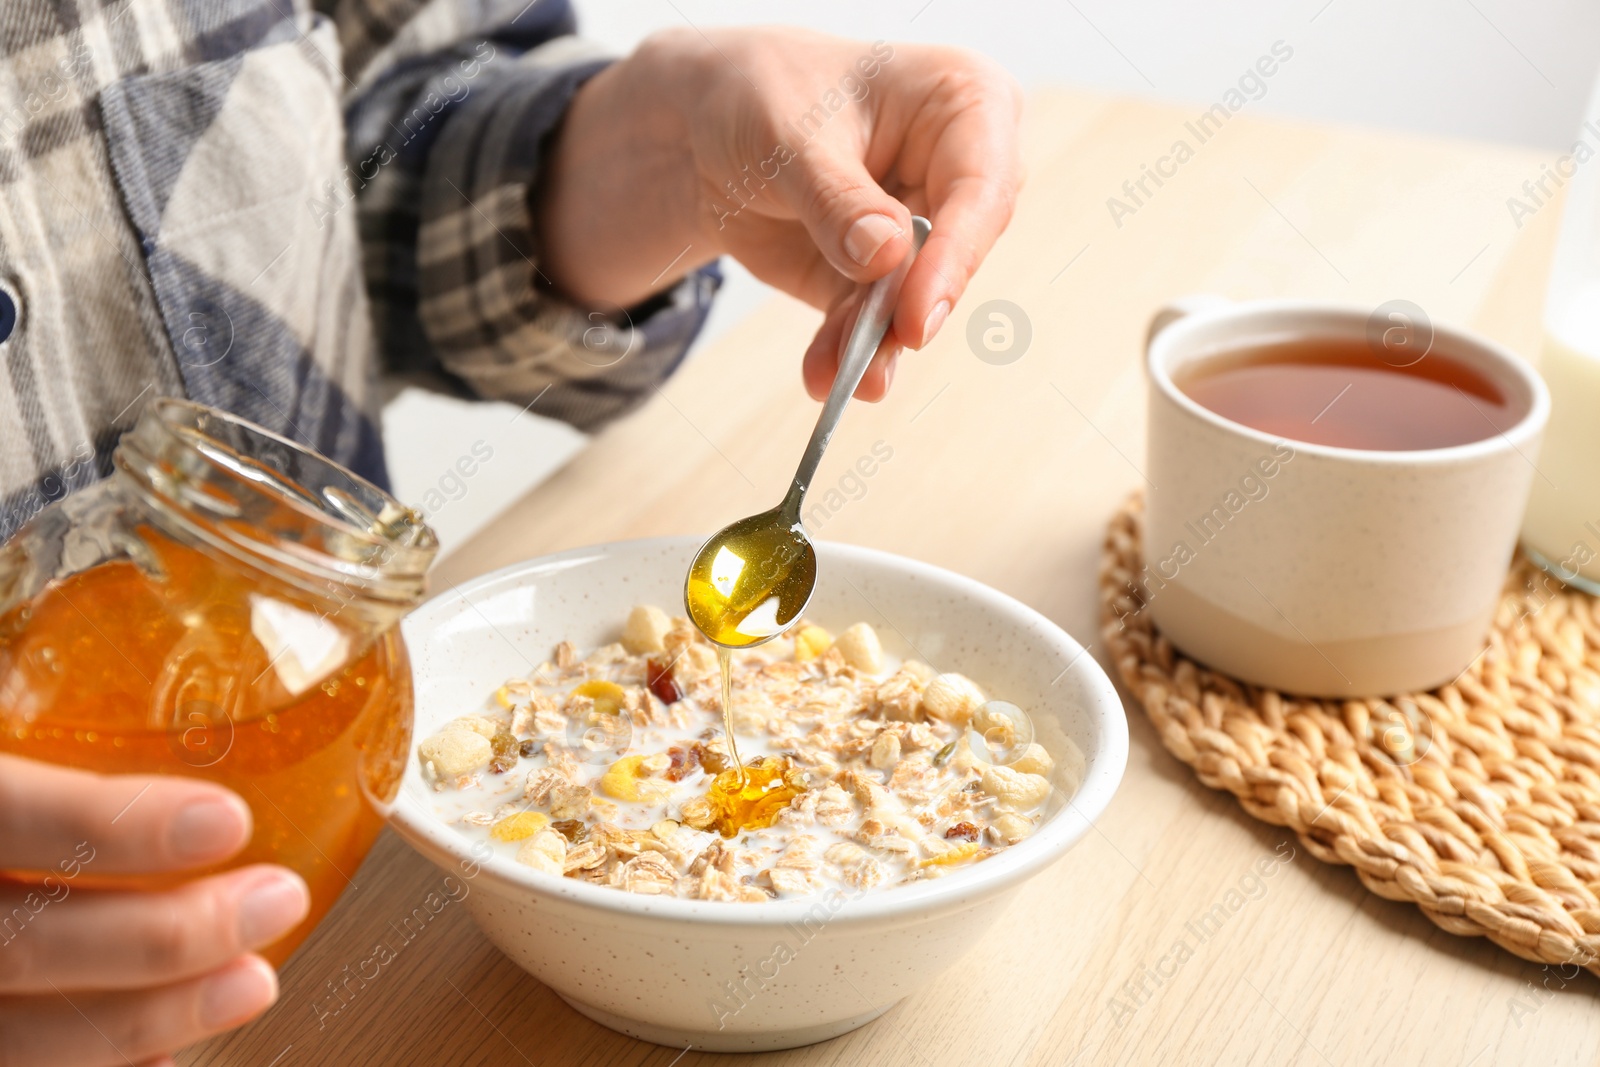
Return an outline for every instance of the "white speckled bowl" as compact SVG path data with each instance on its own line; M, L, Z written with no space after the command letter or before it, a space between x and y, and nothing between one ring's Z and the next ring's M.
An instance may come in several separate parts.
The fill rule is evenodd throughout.
M821 1041L865 1024L939 974L973 944L1022 881L1046 869L1078 840L1109 803L1125 768L1128 741L1123 709L1110 681L1078 643L1033 609L970 579L899 556L827 542L818 546L819 587L806 615L834 629L862 619L875 625L890 652L919 654L941 669L965 672L992 694L1029 710L1044 745L1070 737L1085 759L1057 772L1080 783L1032 837L967 870L925 883L844 897L751 904L657 898L549 876L496 856L479 865L468 840L434 813L434 794L412 760L391 820L400 835L467 887L466 906L490 941L583 1014L615 1030L661 1044L721 1051L773 1050ZM679 537L626 542L564 552L505 568L431 600L403 623L416 678L416 737L426 737L446 720L477 709L501 682L550 657L555 643L568 638L584 649L615 640L629 607L643 601L681 612L682 579L699 539Z

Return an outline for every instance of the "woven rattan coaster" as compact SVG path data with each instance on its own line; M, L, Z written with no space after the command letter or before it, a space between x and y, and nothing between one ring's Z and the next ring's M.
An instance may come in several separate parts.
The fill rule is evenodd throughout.
M1135 495L1116 515L1107 531L1100 577L1101 629L1123 681L1143 705L1166 747L1211 788L1231 792L1252 817L1292 829L1312 854L1328 863L1352 865L1367 888L1388 899L1413 902L1437 925L1454 934L1486 937L1522 958L1548 964L1579 964L1600 976L1600 600L1562 586L1519 556L1513 565L1485 651L1455 682L1431 691L1382 700L1322 700L1294 697L1237 683L1182 656L1153 626L1139 599L1141 499Z

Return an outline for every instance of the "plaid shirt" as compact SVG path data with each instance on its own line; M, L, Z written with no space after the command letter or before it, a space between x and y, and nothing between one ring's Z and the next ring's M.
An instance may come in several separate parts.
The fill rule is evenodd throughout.
M543 144L578 86L607 62L577 38L567 0L4 0L0 7L0 332L14 319L0 347L0 541L47 503L110 472L110 451L152 395L183 395L234 412L317 449L382 485L386 480L377 421L377 363L473 394L509 400L590 429L638 404L680 361L705 316L719 277L708 268L641 307L601 315L564 304L539 285L528 199Z

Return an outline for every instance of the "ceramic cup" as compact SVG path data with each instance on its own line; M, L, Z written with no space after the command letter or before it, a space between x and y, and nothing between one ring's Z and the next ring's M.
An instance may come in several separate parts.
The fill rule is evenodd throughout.
M1191 298L1163 309L1151 322L1146 354L1149 379L1147 502L1139 592L1159 629L1184 653L1237 679L1294 693L1330 697L1376 696L1435 687L1455 679L1481 651L1516 542L1550 403L1540 376L1511 352L1481 337L1449 328L1394 320L1409 360L1443 353L1484 373L1505 392L1519 418L1468 444L1418 451L1372 451L1295 442L1257 431L1203 408L1174 385L1175 371L1249 344L1300 336L1384 343L1390 323L1367 308L1285 301L1232 303L1216 298Z

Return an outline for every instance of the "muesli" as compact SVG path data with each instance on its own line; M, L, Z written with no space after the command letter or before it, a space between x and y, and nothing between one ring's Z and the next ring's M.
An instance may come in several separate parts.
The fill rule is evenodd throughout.
M722 712L717 654L688 620L642 604L627 617L621 640L581 657L568 641L527 677L507 680L487 709L455 719L417 745L424 774L438 792L440 814L536 870L636 892L727 902L811 895L836 886L868 890L936 878L984 859L1032 834L1052 806L1054 759L1027 734L1027 721L1010 705L990 701L971 679L912 660L893 663L870 625L859 622L835 636L804 620L785 637L733 655L733 724L747 776L741 783L721 733Z

